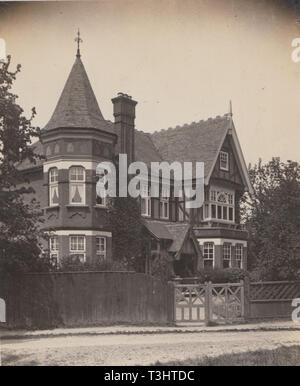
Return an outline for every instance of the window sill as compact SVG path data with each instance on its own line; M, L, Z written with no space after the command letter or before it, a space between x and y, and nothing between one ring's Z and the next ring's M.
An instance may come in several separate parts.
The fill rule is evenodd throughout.
M107 209L107 206L101 205L95 205L94 208L99 209Z
M65 206L68 208L89 208L89 206L85 204L80 204L76 205L72 204L69 204Z
M47 210L45 211L58 209L61 207L58 205L54 205L52 206L48 206L43 208L43 210Z

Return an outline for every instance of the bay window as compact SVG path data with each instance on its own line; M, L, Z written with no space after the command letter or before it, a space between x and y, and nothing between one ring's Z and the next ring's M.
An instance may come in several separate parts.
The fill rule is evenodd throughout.
M77 236L69 236L70 250L70 254L75 256L78 257L81 262L85 262L86 256L86 243L85 236L79 235L75 235Z
M51 261L53 261L57 262L59 257L59 241L57 236L51 236L49 240L49 245L50 257Z
M212 187L209 192L206 196L206 200L204 204L204 220L220 220L223 222L234 222L234 193L229 191L221 191L216 188Z
M55 206L59 204L59 200L58 181L58 170L55 166L55 168L51 168L49 171L49 206Z
M211 269L214 265L214 243L212 242L205 242L203 246L203 256L204 268L211 267Z
M74 166L70 168L69 173L69 200L70 204L75 205L81 205L85 204L85 170L83 167L79 166Z
M224 243L223 246L223 268L230 268L231 266L231 244L227 243Z
M102 259L106 259L106 237L96 237L96 252L97 256L101 258Z
M235 247L235 252L236 264L238 268L242 268L243 249L243 245L241 244L236 244Z

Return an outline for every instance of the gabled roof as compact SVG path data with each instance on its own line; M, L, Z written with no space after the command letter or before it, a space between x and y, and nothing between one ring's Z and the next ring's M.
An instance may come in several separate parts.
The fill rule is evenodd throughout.
M191 224L183 223L177 223L164 221L154 220L144 220L144 224L145 226L152 236L159 240L166 240L170 241L170 245L167 251L173 254L176 260L180 258L181 252L184 245L189 236L193 240L198 256L201 256L201 252L197 241L194 235L193 230Z
M68 78L58 102L53 114L50 120L45 127L44 130L49 130L62 127L79 128L94 128L103 130L107 130L108 126L102 115L84 67L79 55L77 55L74 63Z
M171 235L172 235L173 242L169 249L169 252L173 252L178 253L182 248L187 235L190 229L190 225L188 224L182 224L170 223L166 225L166 227Z
M166 227L166 224L163 222L152 220L145 220L144 223L145 226L151 234L153 236L157 239L162 240L162 239L167 240L173 240L173 239L170 233Z
M214 165L215 158L220 146L223 142L230 127L230 121L227 116L212 118L205 121L194 122L188 125L180 126L166 130L162 130L158 132L154 132L151 136L154 144L164 161L170 162L177 161L182 162L204 162L204 171L205 177L209 174Z

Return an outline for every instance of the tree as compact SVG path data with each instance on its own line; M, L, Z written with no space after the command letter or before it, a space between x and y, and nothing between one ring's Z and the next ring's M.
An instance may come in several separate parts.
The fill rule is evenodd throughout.
M113 260L123 263L127 269L133 269L140 272L144 272L145 266L145 260L147 252L147 245L149 241L144 231L144 227L141 220L139 204L136 199L129 197L117 197L109 199L107 218L108 225L112 232L113 242Z
M286 163L281 162L279 158L274 158L269 162L263 165L260 159L259 164L249 167L249 174L254 190L254 194L245 196L243 202L243 213L249 233L249 245L248 268L257 272L259 279L268 280L276 280L293 279L299 276L299 260L294 258L292 251L292 247L295 240L300 238L299 215L300 181L300 164L290 161Z
M35 199L25 200L26 196L35 192L29 185L23 174L18 168L18 164L26 159L34 164L40 156L35 154L31 144L32 138L38 138L40 134L39 128L32 126L32 121L36 113L33 107L30 119L24 117L23 110L16 102L18 97L11 90L17 74L21 68L19 64L14 72L9 70L11 59L8 55L6 63L0 63L0 272L12 272L44 269L45 265L40 257L40 252L38 238L40 234L39 225L41 220L38 203Z

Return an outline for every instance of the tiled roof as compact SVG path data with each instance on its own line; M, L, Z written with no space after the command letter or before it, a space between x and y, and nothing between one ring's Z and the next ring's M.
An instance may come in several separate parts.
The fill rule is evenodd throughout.
M178 253L181 249L185 240L187 234L191 228L190 224L182 223L178 224L178 223L155 220L145 220L144 223L146 227L152 235L161 240L173 240L168 250L170 252Z
M157 150L151 138L151 134L145 133L141 131L136 130L135 133L135 157L136 161L144 162L148 165L152 162L160 162L163 160L162 159Z
M166 227L171 235L172 235L173 242L169 249L169 252L174 252L176 253L180 251L182 247L185 240L187 234L190 228L190 224L182 224L170 223L166 225Z
M159 239L172 240L173 240L173 238L169 232L166 226L166 223L158 221L152 220L145 220L144 223L146 227L153 236Z
M94 128L108 131L106 130L110 127L104 119L91 86L86 72L82 62L79 56L77 56L56 107L50 120L45 127L44 130L48 130L61 127L80 128Z
M188 125L180 126L152 133L151 138L158 152L164 161L171 162L175 161L182 162L190 161L191 162L204 162L205 174L205 178L209 173L214 161L222 141L230 127L231 122L227 115L221 117L211 118L205 121L194 122Z

